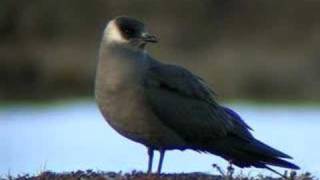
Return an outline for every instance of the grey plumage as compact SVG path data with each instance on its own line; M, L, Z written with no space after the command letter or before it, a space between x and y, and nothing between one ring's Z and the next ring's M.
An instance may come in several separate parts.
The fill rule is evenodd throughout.
M129 17L118 17L108 23L100 48L99 61L97 72L95 93L97 101L102 113L110 125L122 135L132 140L145 145L148 149L149 159L148 172L151 172L152 165L153 151L158 149L161 153L161 161L157 171L160 173L165 150L178 149L182 150L189 149L212 153L220 156L240 167L248 167L253 166L267 169L267 164L295 169L299 167L280 158L290 158L289 156L262 143L254 138L250 132L250 127L241 119L239 115L230 109L219 105L215 99L215 94L202 79L189 71L179 66L161 63L148 55L145 49L147 43L157 41L155 37L149 34L142 23Z

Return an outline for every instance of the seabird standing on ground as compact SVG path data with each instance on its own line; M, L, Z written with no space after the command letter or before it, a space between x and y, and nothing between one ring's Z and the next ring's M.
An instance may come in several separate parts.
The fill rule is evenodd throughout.
M160 151L160 158L157 172L160 173L166 150L183 150L190 149L200 152L208 152L220 156L240 168L249 167L266 168L270 169L269 165L293 169L299 169L299 167L282 159L291 157L269 146L254 138L250 132L251 128L243 121L239 115L229 108L219 105L216 101L214 92L209 87L204 80L182 67L176 65L164 64L153 58L147 53L145 46L149 43L157 43L157 38L149 33L143 23L130 17L117 17L109 22L104 32L99 54L99 60L97 68L95 91L96 100L103 115L112 128L122 135L147 147L149 156L148 173L152 171L153 154L155 150Z

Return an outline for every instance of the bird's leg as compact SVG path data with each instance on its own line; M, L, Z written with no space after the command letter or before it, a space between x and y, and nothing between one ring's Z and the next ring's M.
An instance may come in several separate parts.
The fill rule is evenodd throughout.
M160 157L158 167L157 174L160 174L161 172L163 162L165 154L165 150L161 149L159 150L160 154Z
M233 179L232 178L234 172L234 169L232 165L232 160L229 160L229 166L227 168L227 175L229 179Z
M148 167L147 174L151 174L152 170L153 160L154 150L152 148L148 147L148 158L149 156L148 163Z

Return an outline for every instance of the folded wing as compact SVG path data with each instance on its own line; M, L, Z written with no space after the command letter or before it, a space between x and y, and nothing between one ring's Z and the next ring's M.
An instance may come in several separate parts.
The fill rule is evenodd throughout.
M251 139L252 137L249 131L249 127L242 122L238 123L234 121L234 117L225 111L224 107L217 104L214 98L214 93L202 79L183 68L179 66L162 64L158 63L155 65L150 67L147 71L144 81L144 90L146 98L151 107L154 112L164 124L172 129L185 139L189 143L195 146L193 148L201 150L208 142L213 141L218 138L224 137L231 133L243 139Z

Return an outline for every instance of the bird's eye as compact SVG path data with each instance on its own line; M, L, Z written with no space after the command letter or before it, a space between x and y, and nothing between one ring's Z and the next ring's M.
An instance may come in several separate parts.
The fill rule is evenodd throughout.
M124 28L124 32L127 34L133 34L134 31L131 29L126 28L125 30Z

